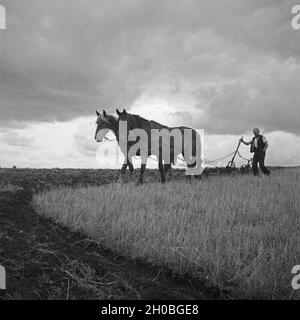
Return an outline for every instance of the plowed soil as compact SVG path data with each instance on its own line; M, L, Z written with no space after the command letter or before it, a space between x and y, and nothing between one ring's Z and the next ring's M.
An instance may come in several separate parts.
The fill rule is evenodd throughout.
M0 186L4 186L0 191L0 264L6 268L7 280L7 290L0 290L0 299L171 299L201 299L222 298L226 297L226 292L221 292L215 288L207 288L204 283L194 281L186 276L179 278L168 270L149 265L139 261L116 255L96 242L80 234L74 233L52 221L38 215L33 209L31 202L32 194L61 185L73 186L84 185L99 185L116 181L118 177L118 170L45 169L0 169ZM146 174L146 180L159 180L157 171L148 170ZM184 179L184 173L174 170L171 179Z

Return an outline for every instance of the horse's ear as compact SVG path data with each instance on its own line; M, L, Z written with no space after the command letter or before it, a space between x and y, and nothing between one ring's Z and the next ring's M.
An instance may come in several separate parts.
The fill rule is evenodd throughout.
M105 110L103 110L103 115L106 119L107 115L107 114Z
M126 111L124 107L123 109L123 113L126 114L128 113Z
M96 109L96 115L99 116L100 116L100 114Z
M117 113L119 117L121 113L118 109L117 109L116 108L116 113Z

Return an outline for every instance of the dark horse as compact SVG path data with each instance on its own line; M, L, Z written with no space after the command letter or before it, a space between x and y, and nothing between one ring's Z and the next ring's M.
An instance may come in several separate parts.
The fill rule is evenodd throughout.
M122 113L117 109L116 111L119 117L119 130L121 129L120 123L126 123L126 132L122 132L122 134L135 141L133 145L137 142L141 143L134 149L134 153L129 152L129 160L135 155L141 156L141 170L138 184L143 184L143 177L146 167L148 157L152 155L156 155L162 183L166 181L165 176L170 169L171 164L175 164L179 155L182 155L187 164L187 169L186 173L189 179L192 175L200 178L203 170L201 166L202 162L201 157L201 144L199 132L191 128L183 126L177 127L169 127L151 120L147 120L137 115L127 113L124 108ZM141 138L144 131L144 139Z
M125 156L125 160L123 164L121 169L121 173L119 179L120 183L122 180L122 175L125 174L128 165L131 175L133 174L134 168L132 164L132 159L129 159L128 156L127 150L135 143L133 142L129 142L127 146L120 145L119 140L119 136L118 131L119 133L118 121L114 116L107 114L105 110L103 110L103 114L100 114L97 110L96 112L97 118L96 123L97 125L95 135L95 140L98 142L102 142L108 132L111 131L113 132L116 138L119 145L121 151L124 155Z

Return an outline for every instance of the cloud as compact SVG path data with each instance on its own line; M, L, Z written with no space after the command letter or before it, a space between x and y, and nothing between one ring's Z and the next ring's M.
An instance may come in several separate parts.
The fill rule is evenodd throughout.
M70 1L64 0L59 2L30 0L23 3L16 1L4 1L8 14L8 30L1 34L1 42L5 44L1 54L1 121L16 119L46 121L65 120L90 114L96 106L100 105L112 110L115 106L124 105L129 106L155 82L160 84L162 76L168 81L185 81L191 85L200 79L213 79L234 78L240 73L239 66L242 59L248 59L252 52L271 54L285 58L293 56L299 58L299 35L289 28L290 1L246 1L160 1Z
M7 30L0 32L0 133L5 131L5 150L15 147L27 148L36 143L36 136L30 136L30 128L45 124L69 123L78 119L94 115L95 109L105 108L111 113L118 107L123 107L152 119L171 125L190 125L196 128L204 128L208 134L229 135L241 135L256 125L269 132L282 132L299 135L299 107L300 99L298 87L300 80L300 33L291 28L291 8L296 1L268 0L182 0L174 1L126 0L114 1L78 0L44 1L34 0L21 1L11 0L1 0L7 11ZM90 165L89 159L95 150L89 134L82 126L82 133L74 134L68 144L77 146L77 153ZM68 155L53 144L53 156L49 155L44 161L49 164L58 162L75 163ZM14 131L16 135L12 138L10 129L22 128L22 135Z
M9 167L16 165L19 167L73 167L97 167L96 149L93 154L85 155L76 142L76 137L81 131L83 122L88 128L91 124L91 119L84 118L80 118L75 120L64 122L60 122L48 123L42 122L30 124L21 128L12 128L0 131L1 151L0 165ZM93 135L89 138L93 142ZM95 127L93 124L91 130Z
M173 114L178 120L183 119L191 125L198 128L203 126L209 133L230 134L238 134L257 126L268 131L276 131L280 130L292 133L300 134L300 118L299 114L300 94L298 87L300 80L300 65L295 63L294 59L289 59L283 62L271 59L250 69L245 69L242 78L222 83L208 84L203 84L198 90L196 108L189 111L181 111Z

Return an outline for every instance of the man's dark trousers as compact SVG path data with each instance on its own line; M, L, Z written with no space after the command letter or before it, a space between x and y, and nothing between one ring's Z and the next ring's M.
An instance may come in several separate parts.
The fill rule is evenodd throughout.
M252 167L254 175L259 175L258 168L258 163L260 168L264 174L269 175L270 173L269 169L265 167L264 162L266 153L261 151L262 152L254 152L253 162Z

